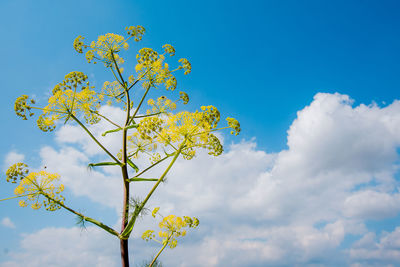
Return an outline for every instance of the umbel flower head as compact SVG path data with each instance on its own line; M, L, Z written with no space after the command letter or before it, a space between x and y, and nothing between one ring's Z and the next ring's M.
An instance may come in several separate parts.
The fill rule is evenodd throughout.
M168 245L171 248L175 248L178 242L177 239L179 237L185 237L188 228L195 228L199 225L199 221L196 217L192 217L185 216L181 217L173 215L169 215L164 217L158 213L160 207L158 207L153 210L152 215L154 217L159 214L163 219L158 223L160 230L157 235L162 239L161 241L157 239L155 233L154 235L155 230L149 230L145 231L142 235L142 239L146 241L153 240L164 245Z
M181 153L185 159L192 159L196 153L196 148L204 148L209 150L209 154L216 156L220 155L223 151L223 147L218 138L211 132L226 128L232 128L232 134L238 134L240 131L240 126L236 119L228 118L228 127L217 128L220 118L220 114L217 108L213 106L203 106L200 111L191 112L183 111L175 114L169 113L163 113L167 116L145 118L141 120L137 129L139 134L137 137L164 145L164 147L172 146L186 142L185 146L182 148ZM169 102L158 100L157 105L151 98L148 104L153 107L153 112L166 110Z
M49 97L47 105L43 108L37 108L32 105L36 103L33 99L28 101L29 97L27 95L23 95L16 100L14 107L16 114L26 121L27 115L31 116L34 114L30 111L35 108L44 111L37 120L37 124L40 129L45 132L55 130L57 120L67 119L72 115L77 116L82 115L86 122L90 124L97 123L100 119L96 112L100 106L100 101L103 100L104 96L93 91L87 80L88 78L84 73L75 71L66 75L63 81L55 86L52 91L52 96Z
M54 211L60 208L60 204L62 204L65 199L60 193L64 190L64 184L56 184L60 177L58 174L52 174L43 170L38 172L29 172L27 164L22 163L16 163L9 168L6 173L6 178L7 182L15 183L19 182L18 186L15 188L14 193L17 197L23 197L26 199L18 201L21 207L26 207L30 202L32 209L39 209L43 204L45 208L50 211Z

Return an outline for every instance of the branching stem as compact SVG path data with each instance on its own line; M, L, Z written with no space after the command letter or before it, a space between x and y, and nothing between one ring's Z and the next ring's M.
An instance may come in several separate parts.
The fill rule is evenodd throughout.
M88 134L103 150L117 163L121 165L121 163L118 159L114 157L112 153L107 150L94 136L87 128L82 122L80 122L70 111L69 115L85 130Z

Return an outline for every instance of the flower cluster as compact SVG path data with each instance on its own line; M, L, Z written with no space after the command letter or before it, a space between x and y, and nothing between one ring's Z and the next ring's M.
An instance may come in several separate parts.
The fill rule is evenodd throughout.
M85 38L79 35L74 41L73 44L74 49L79 53L83 53L84 42L83 41L84 39Z
M188 94L182 91L180 93L179 91L180 98L183 102L184 105L188 104L189 100L189 98Z
M174 56L175 54L175 48L173 46L169 44L166 44L161 47L164 48L165 53L171 55L169 56Z
M127 34L134 38L135 41L140 41L145 32L145 28L139 25L137 26L131 26L124 28L127 30Z
M17 163L11 166L10 166L6 172L6 180L7 182L16 183L17 181L22 179L25 178L29 171L27 165L23 163Z
M23 207L27 207L27 202L32 202L31 207L34 209L39 209L43 204L47 210L54 211L61 208L59 203L63 204L64 198L60 193L64 190L64 186L60 184L56 186L55 183L61 177L57 174L52 174L45 171L33 172L29 173L28 166L23 163L16 163L9 168L6 173L8 182L16 183L18 179L20 180L19 185L15 188L14 193L17 197L26 197L26 200L19 200L19 205ZM40 196L44 196L44 199L40 200Z
M99 102L103 99L103 95L99 95L94 91L92 89L87 81L87 76L80 72L71 72L65 76L64 81L56 85L53 90L53 95L48 100L48 105L43 109L43 113L39 118L37 122L40 129L44 131L50 131L54 130L56 121L69 116L69 114L77 115L77 112L82 112L86 122L92 124L97 123L100 119L96 113L97 110L100 106ZM81 90L78 90L79 86Z
M136 72L138 72L140 76L144 76L144 81L143 85L145 88L150 87L155 87L164 84L167 90L174 90L177 86L177 82L175 77L173 76L168 64L164 63L165 57L164 55L159 55L157 52L150 48L142 48L137 55L137 64L135 68ZM174 48L170 45L171 49Z
M199 220L195 217L192 218L187 216L179 217L174 215L170 215L163 218L159 225L160 230L157 235L163 240L161 241L157 240L153 230L149 230L145 231L142 235L142 239L148 241L153 240L162 244L167 245L171 248L175 248L177 245L177 240L176 238L185 236L188 228L196 228L199 224ZM159 210L159 208L155 208L152 213L152 216L155 217Z
M55 122L64 118L68 118L72 115L76 116L78 112L84 113L82 114L87 123L93 124L98 122L100 119L97 114L97 110L100 106L100 101L104 99L104 94L97 94L92 88L87 80L87 76L81 72L71 72L65 76L64 80L53 88L52 95L48 100L47 106L43 108L32 107L35 102L34 100L30 100L28 105L28 95L23 95L17 98L14 107L16 114L26 121L28 113L30 116L34 115L31 111L32 108L43 110L37 121L38 128L44 131L53 131L56 127Z
M29 116L33 116L35 114L31 112L31 108L32 108L28 103L29 96L25 95L21 95L23 96L18 97L15 102L14 107L15 113L16 111L17 116L21 117L23 120L27 120L27 112ZM35 102L32 98L29 102L31 103L29 104L35 104Z
M240 124L236 119L232 118L227 117L229 118L226 119L228 124L230 128L232 128L231 134L236 135L238 135L240 132L241 131Z
M109 99L107 102L108 105L111 105L113 101L113 100L118 103L121 102L121 98L117 96L121 96L123 92L123 89L119 82L115 81L111 82L107 81L105 82L104 83L101 91L101 95L108 97Z
M127 137L127 142L129 151L128 157L138 158L141 153L145 153L151 156L151 157L154 156L149 153L157 149L157 143L155 143L148 139L143 139L139 137L137 132L136 132L131 135Z
M205 147L208 151L209 150L208 154L215 156L217 156L221 155L223 151L223 147L219 140L215 135L211 134L209 134L207 144L206 142Z
M149 99L147 103L148 103L149 106L152 106L152 110L147 110L147 114L156 113L167 113L168 111L172 111L176 109L176 103L172 101L164 96L162 96L157 99L157 101L156 103L153 99Z
M160 143L166 146L172 146L175 144L181 144L182 142L186 142L181 151L182 154L185 159L192 159L196 153L196 148L204 148L208 150L210 155L218 156L223 152L223 148L218 138L210 132L217 130L217 126L220 120L220 112L213 106L202 106L201 111L191 112L185 111L174 114L166 113L167 117L148 117L141 120L137 129L141 138ZM229 127L234 127L238 126L232 122L232 126L230 124ZM150 100L150 105L155 105L154 101Z
M183 58L178 61L183 64L182 65L180 68L183 68L185 70L184 73L185 75L190 73L192 68L190 63L187 59Z
M93 63L95 64L99 61L103 62L108 68L114 64L123 64L124 60L117 54L122 48L126 50L130 47L126 40L123 36L111 33L107 33L98 37L97 41L92 41L90 46L83 44L84 37L78 36L74 41L73 45L75 50L79 53L83 53L83 49L88 49L85 55L88 63Z
M146 117L140 121L139 125L137 129L139 134L140 134L140 138L150 140L152 141L155 137L161 130L162 129L161 127L164 121L161 118L157 117Z

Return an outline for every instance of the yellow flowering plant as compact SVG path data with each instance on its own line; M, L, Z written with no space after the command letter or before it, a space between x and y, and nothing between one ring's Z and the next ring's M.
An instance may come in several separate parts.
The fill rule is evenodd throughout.
M51 132L61 123L75 123L108 155L110 161L104 162L90 163L88 167L109 166L120 166L123 184L122 193L123 205L121 230L116 230L69 207L61 194L64 189L60 175L45 170L30 172L26 163L16 163L7 170L6 181L18 184L14 191L15 196L5 199L20 198L19 205L24 207L30 205L34 210L43 207L51 212L63 208L76 215L83 222L90 222L118 238L120 245L122 266L129 266L128 242L138 217L147 209L147 203L160 184L165 181L166 175L180 156L187 160L193 159L199 149L206 149L210 155L217 156L223 152L223 146L214 132L225 129L230 129L232 134L237 135L240 131L239 121L227 117L225 126L220 126L220 113L215 106L203 106L194 112L186 111L175 112L178 104L187 104L189 100L188 94L181 91L174 101L162 95L156 99L148 99L148 93L162 87L173 92L177 87L177 80L173 73L182 70L185 75L191 72L192 66L186 58L178 59L178 67L171 68L166 59L175 55L175 48L169 44L162 46L163 52L159 53L151 48L143 48L138 51L135 65L126 69L135 69L134 73L126 75L122 66L126 63L120 52L129 49L131 41L141 41L146 30L141 26L131 26L126 28L127 36L110 33L100 36L89 44L85 44L84 37L78 36L72 44L77 53L85 54L87 62L95 64L101 62L112 73L114 80L105 82L99 90L90 85L88 76L81 72L74 71L66 75L62 81L54 86L46 105L42 107L37 106L35 100L26 95L19 96L13 105L17 115L25 120L39 112L37 123L39 129L45 132ZM143 239L159 242L162 246L150 266L152 266L166 246L173 248L177 245L177 238L185 236L187 228L195 228L199 223L197 218L170 216L160 217L164 218L159 224L160 230L158 234L160 239L156 238L153 230L148 230L142 235ZM119 153L114 154L93 135L88 126L97 123L104 119L110 126L102 135L111 135L118 132L122 134L122 145ZM119 124L100 112L103 105L115 106L125 111L124 122ZM131 202L135 182L153 183L144 200L135 200L133 206ZM169 160L168 166L155 177L145 177L148 171L159 164ZM149 159L149 165L140 169L134 162L141 156ZM142 95L134 101L132 91ZM153 218L159 213L157 208L152 212Z
M159 207L157 207L153 210L152 215L155 219L156 215L163 217L159 224L160 231L158 232L159 240L156 236L154 230L146 230L142 235L142 239L146 241L152 240L162 245L162 246L148 267L152 267L157 260L162 251L168 246L172 249L176 247L178 243L177 238L185 236L188 228L196 228L199 224L198 218L194 217L192 218L187 216L179 217L174 215L170 215L165 217L159 213Z

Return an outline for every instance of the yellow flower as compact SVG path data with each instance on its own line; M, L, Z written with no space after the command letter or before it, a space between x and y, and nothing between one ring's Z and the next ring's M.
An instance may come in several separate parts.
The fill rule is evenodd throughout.
M20 200L19 202L19 206L24 207L28 206L27 205L25 201L24 200Z
M104 96L98 95L95 91L91 90L92 88L87 80L87 76L81 72L71 72L65 76L64 81L56 85L53 90L53 95L48 100L48 105L43 110L43 114L39 116L37 123L39 128L43 131L52 131L56 126L56 121L68 117L68 114L71 113L76 116L78 112L82 113L87 123L93 124L98 122L101 118L96 114L96 110L100 107L99 103Z
M20 181L19 185L15 188L14 193L15 195L20 196L26 195L26 200L21 200L19 203L20 206L24 207L28 206L26 202L32 202L31 207L34 209L39 209L43 204L46 209L52 211L56 210L60 208L56 201L63 203L64 197L59 194L64 190L64 185L60 185L56 186L55 183L61 177L57 174L52 174L45 171L40 171L38 172L32 172L27 175L22 179ZM44 196L44 199L40 201L40 196Z
M139 72L143 67L143 65L141 64L136 64L135 69L136 72Z
M153 209L155 210L152 211L152 216L155 218L156 215L160 208L161 207L157 207Z
M127 31L128 35L133 36L135 41L139 41L141 40L143 35L145 32L145 28L139 25L137 26L130 26L125 28Z

